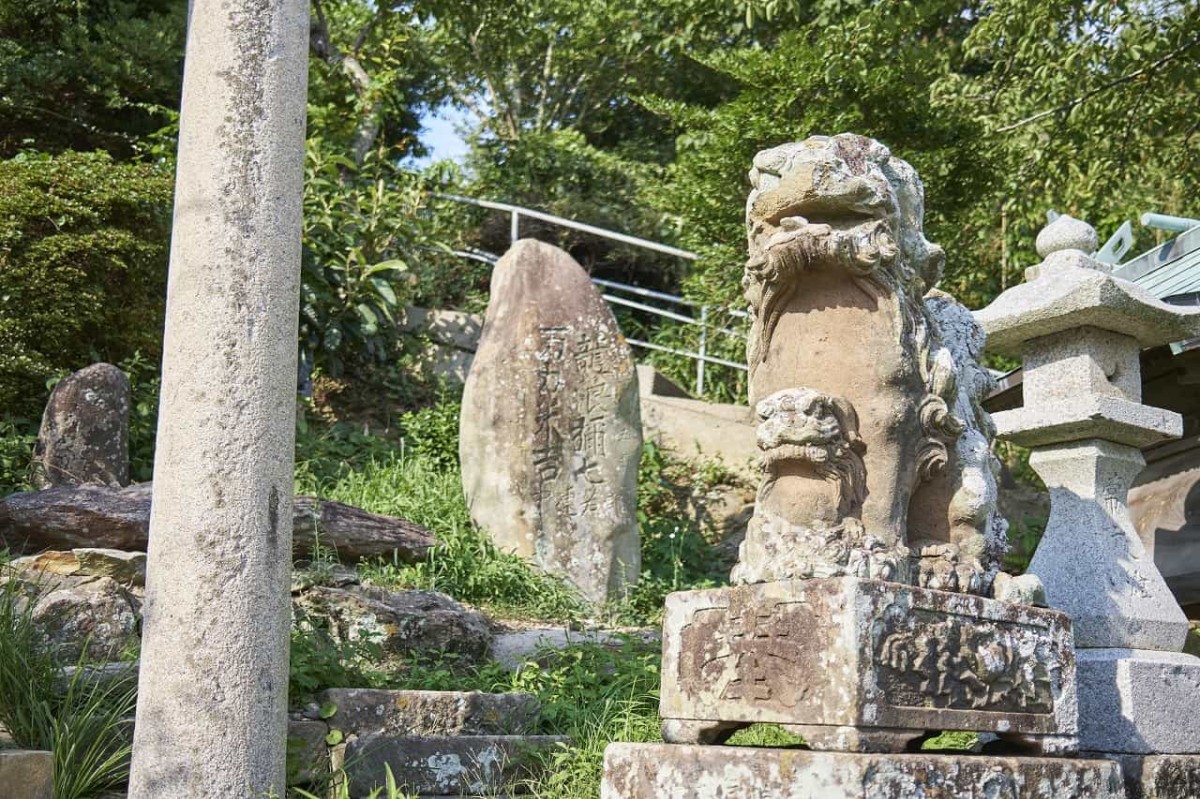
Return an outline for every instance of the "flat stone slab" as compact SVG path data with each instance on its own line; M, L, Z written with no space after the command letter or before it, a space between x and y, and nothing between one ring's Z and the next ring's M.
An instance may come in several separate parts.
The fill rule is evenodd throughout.
M1060 400L1050 407L1024 407L992 414L998 435L1026 447L1037 447L1073 441L1099 438L1139 448L1181 437L1183 430L1182 417L1177 413L1112 396L1092 395Z
M1153 755L1147 756L1125 755L1113 758L1120 764L1124 775L1127 799L1194 799L1200 795L1200 755Z
M961 730L1059 737L1055 750L1070 751L1076 730L1075 661L1069 618L1060 612L892 583L848 577L767 583L671 594L665 602L664 654L660 711L668 739L679 743L716 742L719 738L689 737L688 728L722 723L727 731L761 721L791 725L813 748L900 752L909 738L926 730Z
M355 797L366 796L375 788L385 785L387 765L401 789L421 796L438 795L460 796L482 794L491 796L504 791L516 792L517 782L536 775L542 761L536 755L569 740L558 736L508 736L400 737L381 735L367 735L348 742L344 757L344 768L349 780L350 794Z
M0 749L0 791L6 799L51 799L53 786L53 753L42 751L12 750Z
M583 644L593 644L620 647L629 639L636 639L648 644L661 642L661 630L657 628L626 628L573 630L566 627L535 627L498 633L494 637L490 652L490 658L511 671L517 670L530 660L535 660L550 650L560 650Z
M908 754L856 754L742 747L614 743L606 749L601 799L867 799L962 799L966 797L1019 797L1023 799L1125 799L1120 766L1111 760Z
M316 696L326 713L333 711L326 719L330 727L349 735L380 733L409 736L504 735L523 735L535 731L540 712L540 702L530 694L362 689L329 689Z
M1077 653L1078 696L1080 721L1079 742L1081 750L1095 752L1141 754L1200 754L1200 659L1184 653L1128 649L1079 649Z
M1045 275L1011 288L989 306L975 313L975 319L986 331L988 351L1019 356L1026 341L1084 326L1094 327L1134 337L1145 347L1194 337L1200 328L1200 315L1164 303L1132 283L1091 268L1076 266L1065 266L1047 270Z

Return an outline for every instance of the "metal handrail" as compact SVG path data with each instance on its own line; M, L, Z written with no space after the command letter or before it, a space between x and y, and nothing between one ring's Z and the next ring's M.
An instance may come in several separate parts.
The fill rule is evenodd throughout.
M707 355L709 331L744 340L748 338L745 334L724 326L711 326L708 321L711 306L679 296L605 279L592 278L593 283L608 289L699 310L699 318L606 293L600 295L610 304L622 306L700 328L698 351L682 350L633 338L625 338L628 344L641 348L684 356L696 361L696 395L703 395L705 383L705 367L708 363L748 371L748 365ZM452 194L436 193L439 198L511 214L510 240L513 244L519 239L521 217L528 217L649 250L692 260L699 259L695 253L546 213L510 204L483 200ZM471 249L453 251L458 256L494 265L500 257L486 251ZM750 315L744 310L725 307L724 313L746 320Z
M452 194L436 193L436 197L496 210L506 211L512 215L512 224L510 230L510 236L513 243L519 238L519 219L523 216L544 221L646 249L695 261L700 257L692 252L640 238L616 232L546 213L514 205L483 200Z

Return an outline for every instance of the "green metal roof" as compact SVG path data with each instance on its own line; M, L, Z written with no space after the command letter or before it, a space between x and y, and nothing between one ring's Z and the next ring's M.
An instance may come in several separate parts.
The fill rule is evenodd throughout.
M1114 270L1115 275L1132 281L1159 299L1184 294L1200 292L1200 226L1183 233L1160 246L1134 258Z

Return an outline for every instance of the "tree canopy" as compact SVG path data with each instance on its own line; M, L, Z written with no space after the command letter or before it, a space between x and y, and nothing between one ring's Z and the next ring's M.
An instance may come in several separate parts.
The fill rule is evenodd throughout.
M450 191L521 204L692 249L702 255L693 265L530 222L521 231L565 245L587 268L721 307L740 307L745 171L756 150L817 133L852 131L876 137L919 170L927 189L927 233L948 250L945 286L976 308L1016 281L1034 258L1033 241L1050 208L1086 218L1105 236L1144 209L1197 217L1197 101L1200 97L1200 4L1183 0L709 0L535 0L519 3L490 0L312 0L303 346L315 368L333 370L386 356L393 314L407 301L468 305L486 289L487 268L445 254L456 247L507 247L508 221L436 200L437 191ZM27 161L5 174L31 213L37 208L20 180L42 180L50 162L85 176L141 163L113 180L147 182L130 196L156 198L167 209L172 127L178 105L185 20L182 4L165 0L0 0L0 159ZM466 114L469 155L459 167L417 168L408 159L425 153L421 120L446 105ZM131 212L97 196L95 211L123 231ZM93 149L108 152L110 162L38 159ZM140 260L157 251L157 271L165 270L165 247L138 250ZM735 397L739 389L733 375L714 390ZM1154 243L1153 231L1137 230L1141 247ZM165 228L146 226L144 232L166 241ZM25 257L1 243L0 258Z

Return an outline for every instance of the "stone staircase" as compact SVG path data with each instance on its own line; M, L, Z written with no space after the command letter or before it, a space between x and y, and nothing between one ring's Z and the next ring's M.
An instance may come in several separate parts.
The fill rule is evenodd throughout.
M289 782L296 785L315 781L322 769L343 769L351 797L364 797L386 783L388 769L401 789L425 798L504 796L522 793L522 782L537 775L543 767L541 755L567 741L564 737L536 734L540 716L539 700L529 694L384 690L378 689L332 689L321 692L310 708L292 718L289 725Z

